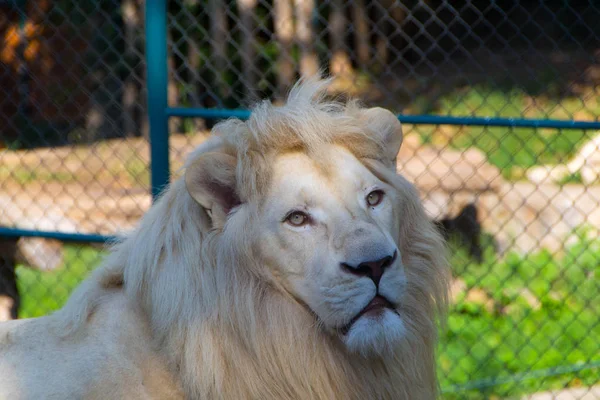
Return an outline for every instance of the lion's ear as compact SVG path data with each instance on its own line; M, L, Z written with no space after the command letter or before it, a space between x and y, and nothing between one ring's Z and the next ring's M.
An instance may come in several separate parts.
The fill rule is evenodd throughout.
M396 115L388 110L378 107L370 108L364 111L364 119L368 128L377 135L379 135L385 146L385 152L384 157L395 165L398 152L399 152L403 139L402 126Z
M225 153L217 152L209 152L201 155L186 168L185 177L185 181L187 189L192 198L208 211L214 226L222 226L228 213L236 206L240 204L240 199L236 192L236 160L234 156Z

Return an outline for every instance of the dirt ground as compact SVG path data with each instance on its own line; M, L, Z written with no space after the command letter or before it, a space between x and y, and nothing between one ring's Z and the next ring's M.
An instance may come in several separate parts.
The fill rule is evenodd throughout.
M578 388L566 389L557 391L553 391L538 393L524 397L523 400L595 400L600 399L600 386L595 386L588 388Z

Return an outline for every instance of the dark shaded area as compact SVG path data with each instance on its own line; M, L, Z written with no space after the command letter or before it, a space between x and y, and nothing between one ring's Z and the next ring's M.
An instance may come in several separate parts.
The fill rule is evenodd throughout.
M0 299L5 296L13 300L12 306L10 311L13 319L18 318L18 311L20 304L20 298L16 281L15 269L16 265L16 259L15 261L17 239L0 239Z
M454 218L448 218L435 221L435 222L447 241L453 236L457 237L460 243L468 249L469 255L479 263L482 263L483 250L480 242L481 236L481 226L478 220L477 209L474 204L469 204Z
M74 0L30 0L28 1L0 3L0 125L0 147L17 148L30 148L87 143L109 138L122 137L124 116L121 102L124 82L128 75L135 72L138 62L124 58L123 25L120 13L120 0L78 2Z
M440 97L464 87L478 85L504 91L521 90L528 94L561 97L574 94L581 85L593 87L600 83L599 49L600 37L600 1L552 1L536 2L503 0L494 2L450 1L439 0L394 2L390 0L365 1L371 50L379 49L384 38L387 60L377 60L374 53L372 63L363 66L373 85L364 94L365 100L403 112L436 113ZM139 22L134 53L125 51L123 1L28 0L25 20L27 29L19 31L21 16L14 6L19 2L0 2L0 56L5 57L0 64L0 143L6 147L21 148L86 143L125 135L125 121L136 119L136 134L140 134L145 116L143 20ZM175 101L182 106L211 107L247 107L252 100L244 98L243 71L251 66L243 65L240 48L244 35L240 30L236 2L227 2L227 67L217 71L212 55L209 6L201 2L169 2L171 46L170 68L176 78L170 82L177 92ZM274 37L272 2L260 2L256 5L254 34L256 57L253 67L260 76L255 92L261 98L273 96L276 87L279 47ZM328 22L331 6L328 2L317 2L312 22L316 37L315 49L322 65L326 71L330 57ZM138 87L134 115L125 115L123 101L125 83L133 81ZM358 68L353 29L347 29L345 43L354 66ZM353 3L344 6L348 22L352 21ZM291 57L298 63L298 49L294 48ZM24 36L17 41L11 29ZM138 9L139 19L144 11Z
M390 55L387 65L377 77L375 84L380 93L366 95L400 112L423 113L439 113L439 100L449 93L456 93L459 99L461 89L476 86L509 94L517 90L531 96L543 95L553 99L562 99L569 96L582 98L581 88L585 86L593 88L600 84L600 26L596 22L600 17L600 3L596 1L551 1L537 2L515 1L479 2L437 0L425 2L402 2L411 12L401 21L390 21Z

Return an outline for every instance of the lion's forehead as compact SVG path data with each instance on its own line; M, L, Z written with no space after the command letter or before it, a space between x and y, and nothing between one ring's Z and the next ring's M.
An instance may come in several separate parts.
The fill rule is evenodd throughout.
M368 186L373 184L377 179L363 164L346 149L337 145L329 145L314 156L300 151L281 154L276 157L273 164L273 178L271 183L272 193L277 195L288 194L310 196L321 193L332 195L343 195L345 191L355 191L359 189L366 190Z

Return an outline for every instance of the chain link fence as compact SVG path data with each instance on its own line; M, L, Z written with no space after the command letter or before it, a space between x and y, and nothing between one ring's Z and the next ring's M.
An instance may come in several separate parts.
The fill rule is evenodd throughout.
M425 0L416 1L368 0L316 2L312 0L238 0L181 0L168 2L168 104L172 107L212 110L214 116L245 108L255 100L266 97L280 101L296 78L323 70L335 78L331 94L350 94L370 105L381 105L401 114L406 138L398 160L403 174L418 186L428 212L449 238L453 273L451 314L440 344L439 371L445 399L600 399L600 153L599 118L600 46L600 3L595 1L489 2ZM101 241L132 228L151 203L145 49L145 3L141 0L0 0L0 319L44 315L61 306L69 294L102 257ZM170 118L169 122L170 170L178 169L185 155L205 138L215 118Z

